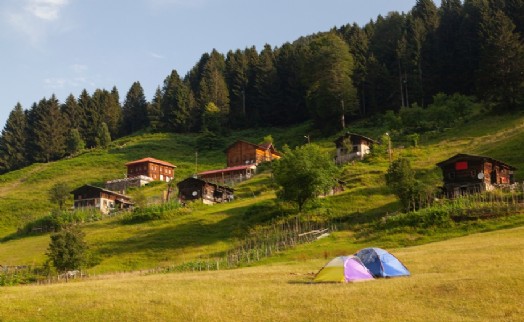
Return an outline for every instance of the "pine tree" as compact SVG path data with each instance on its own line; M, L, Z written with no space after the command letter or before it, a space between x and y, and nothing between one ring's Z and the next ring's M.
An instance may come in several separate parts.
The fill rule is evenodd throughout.
M350 116L358 112L358 106L356 103L356 91L352 84L353 60L348 46L339 36L334 33L329 33L318 37L312 41L310 45L312 55L311 57L309 74L311 75L307 96L307 100L308 108L317 127L324 133L333 133L341 129L346 115Z
M134 82L128 92L123 106L123 124L122 133L125 135L130 134L144 128L148 126L147 106L147 102L144 93L143 89L139 82Z
M64 117L64 121L66 122L66 127L75 129L79 129L85 117L83 111L77 101L75 97L71 94L66 98L64 105L63 103L61 107L61 111Z
M254 87L256 91L255 101L256 105L253 107L257 109L261 124L268 125L284 123L280 119L278 100L280 92L280 82L275 65L275 59L273 51L270 45L266 44L260 54L259 57L258 63L255 70L255 80Z
M176 70L173 70L171 74L164 80L164 84L162 92L161 110L163 127L166 131L183 132L188 132L191 127L191 117L190 94L189 88L183 83Z
M162 97L163 95L160 87L157 87L154 96L147 109L148 120L152 131L156 132L163 128L162 124L164 120L163 121L162 104Z
M28 164L26 152L26 142L27 138L26 134L27 121L25 113L22 108L21 104L17 103L13 110L10 113L0 137L0 172L5 172L21 168Z
M92 104L91 97L85 88L83 89L77 101L78 105L80 109L78 123L78 128L84 142L86 142L87 147L95 147L92 125L89 120L89 115L92 114Z
M82 151L85 147L85 143L82 138L78 130L79 129L74 128L70 129L69 133L66 139L66 154L73 156L77 154Z
M120 131L122 124L122 107L119 100L119 93L116 87L113 87L110 93L105 92L108 97L103 112L103 121L107 126L110 133L111 137L115 138L119 138Z
M278 73L279 85L280 90L278 91L279 97L274 97L275 103L280 107L279 112L280 116L277 121L276 125L287 125L300 123L305 121L308 116L305 99L306 95L306 88L303 83L300 75L301 57L301 53L304 49L304 45L285 43L276 53L275 66Z
M482 97L496 104L497 110L502 112L515 109L519 106L524 106L524 43L517 32L515 34L515 26L512 22L502 11L499 10L494 13L488 12L484 12L483 21L481 25L482 45L482 52L480 68L478 72L479 92Z
M28 120L28 124L31 140L29 146L32 160L38 162L48 162L62 158L65 152L65 141L67 128L64 125L64 119L60 111L58 99L54 95L48 100L44 98L29 111Z
M228 52L226 60L226 80L229 91L230 103L230 119L232 127L239 128L246 127L246 108L245 103L246 93L246 89L248 85L248 65L247 58L241 50L237 50L234 52Z
M103 148L107 148L111 142L111 135L107 125L105 122L102 122L99 127L97 133L97 146L99 146Z
M200 105L205 107L209 103L214 103L220 110L223 117L227 117L229 114L229 93L224 75L225 69L225 61L223 55L214 50L213 50L208 61L205 64L199 85L199 95L198 100Z

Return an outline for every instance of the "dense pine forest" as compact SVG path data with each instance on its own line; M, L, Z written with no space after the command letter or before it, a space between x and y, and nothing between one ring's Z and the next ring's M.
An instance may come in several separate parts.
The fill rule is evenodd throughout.
M347 120L380 116L389 120L391 127L396 119L402 120L413 131L444 126L467 114L469 108L475 101L482 102L490 113L501 114L524 109L524 0L442 0L439 8L432 0L419 0L409 13L390 12L386 17L379 16L364 26L349 24L274 47L267 45L260 50L254 47L229 51L225 55L214 50L203 54L195 66L183 78L174 69L158 88L152 100L148 102L139 81L132 84L122 101L118 89L96 89L93 93L83 90L77 97L71 93L62 103L54 94L35 103L27 109L17 103L12 110L0 136L0 172L7 172L37 162L48 162L76 154L86 148L105 147L114 139L142 130L157 132L226 134L231 130L262 126L287 126L310 120L316 129L327 135L340 130Z

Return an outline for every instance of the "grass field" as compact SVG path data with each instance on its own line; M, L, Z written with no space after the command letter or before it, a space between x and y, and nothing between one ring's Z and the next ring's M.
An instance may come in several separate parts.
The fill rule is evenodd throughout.
M524 227L479 234L418 246L391 250L411 271L412 277L376 280L351 284L311 284L312 277L327 261L322 259L285 262L276 264L223 271L159 274L144 276L129 274L101 276L85 281L43 286L22 286L2 288L0 295L0 316L2 321L185 321L447 321L522 321L524 292Z

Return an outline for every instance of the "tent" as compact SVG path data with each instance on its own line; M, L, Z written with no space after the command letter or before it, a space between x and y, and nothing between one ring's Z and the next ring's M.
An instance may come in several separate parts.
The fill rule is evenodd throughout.
M371 273L375 277L388 277L405 276L409 276L410 274L409 270L394 256L385 250L378 248L364 248L356 253L355 256L359 258L361 261Z
M362 263L358 257L354 256L340 256L333 259L324 266L316 275L313 282L350 282L373 279L373 277L366 267Z

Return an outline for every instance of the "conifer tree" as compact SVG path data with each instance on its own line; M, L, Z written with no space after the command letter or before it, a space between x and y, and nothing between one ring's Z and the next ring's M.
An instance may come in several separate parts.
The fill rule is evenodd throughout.
M66 154L73 156L77 154L82 151L85 147L85 143L82 138L78 130L79 129L74 128L70 129L68 134L66 138Z
M157 87L154 96L152 100L148 105L147 112L148 117L148 121L153 132L156 132L163 128L162 124L164 120L163 121L162 106L162 92L160 88L161 87Z
M248 65L247 58L242 51L238 49L235 52L229 51L226 60L226 78L229 91L230 103L230 119L232 127L239 128L246 127L246 89L248 85Z
M278 121L280 117L279 112L278 100L280 92L280 83L275 65L275 59L273 51L270 45L266 44L260 54L255 70L255 80L254 87L256 91L255 101L255 105L254 107L258 112L261 124L270 125L272 122L283 123Z
M519 106L524 107L524 43L518 33L515 33L515 26L509 18L501 11L499 10L494 13L486 12L483 13L483 21L481 25L482 45L482 52L478 76L479 92L482 97L496 104L497 110L503 112L515 109Z
M333 133L342 128L342 117L346 115L352 115L356 113L358 108L356 101L356 92L353 86L351 78L354 66L352 57L349 51L349 47L339 36L334 33L329 33L320 36L313 40L310 45L311 51L310 72L310 84L308 88L307 99L308 108L317 127L325 133Z
M65 152L66 127L64 125L64 119L60 111L58 99L54 95L48 100L44 98L30 110L28 118L29 131L31 135L30 146L30 151L33 161L40 162L48 162L62 158Z
M26 152L26 142L27 138L26 134L27 121L25 113L22 108L21 104L17 103L13 110L10 113L0 137L0 172L5 172L24 167L28 162Z
M65 121L68 128L78 129L81 125L85 116L82 110L75 97L71 93L66 99L64 105L63 103L61 107L61 111L64 117L64 121Z
M173 70L169 76L164 80L163 93L161 104L161 111L164 128L169 131L180 132L188 132L191 127L190 119L191 119L190 94L189 88L183 83L176 70Z
M127 94L123 107L123 124L122 133L125 135L130 134L134 132L144 128L148 126L147 106L147 102L144 93L143 89L138 81L133 83Z

